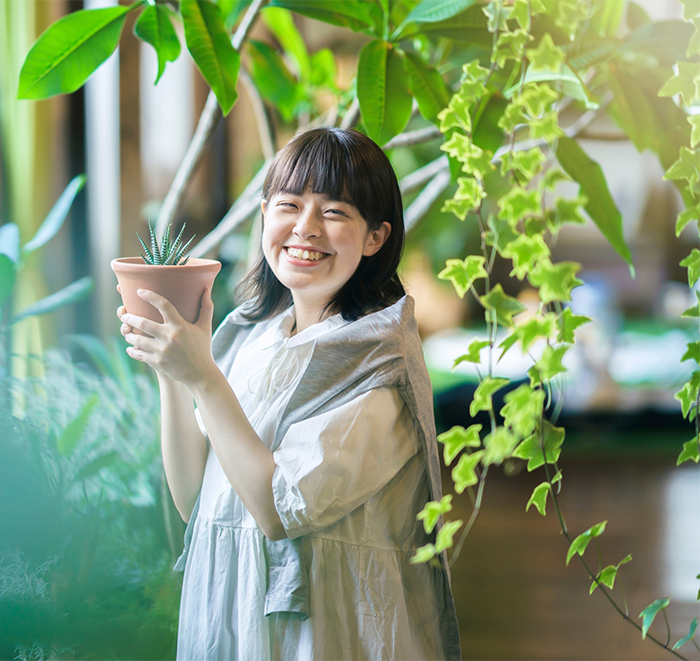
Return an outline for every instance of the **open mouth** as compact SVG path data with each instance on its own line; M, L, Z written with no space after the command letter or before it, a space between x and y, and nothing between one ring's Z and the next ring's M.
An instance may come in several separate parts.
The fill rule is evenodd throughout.
M286 252L291 258L311 262L318 262L328 256L328 254L322 252L289 247L285 247Z

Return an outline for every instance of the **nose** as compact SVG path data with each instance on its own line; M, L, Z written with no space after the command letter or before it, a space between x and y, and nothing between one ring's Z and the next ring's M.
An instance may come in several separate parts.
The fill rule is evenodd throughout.
M313 208L308 208L303 210L303 212L298 215L293 232L300 238L305 239L311 237L318 238L321 234L321 221L318 212Z

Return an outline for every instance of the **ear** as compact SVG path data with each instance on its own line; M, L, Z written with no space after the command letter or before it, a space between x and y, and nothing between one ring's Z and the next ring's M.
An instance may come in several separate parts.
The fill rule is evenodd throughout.
M263 199L262 201L261 199L261 210L264 217L266 211L267 201Z
M372 256L378 252L387 240L391 232L392 228L389 222L385 221L378 229L370 231L368 233L363 251L363 256Z

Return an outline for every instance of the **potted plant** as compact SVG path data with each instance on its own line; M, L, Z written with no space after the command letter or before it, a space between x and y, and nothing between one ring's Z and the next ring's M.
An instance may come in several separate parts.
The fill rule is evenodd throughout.
M211 287L221 267L221 263L215 260L185 257L185 253L194 236L183 246L182 237L186 222L174 242L170 243L170 224L166 229L160 246L149 220L150 249L137 233L144 251L139 257L129 257L112 260L111 267L117 277L124 307L129 312L163 324L163 317L157 309L136 294L139 289L146 289L156 292L170 301L186 321L193 323L198 319L201 297L206 289Z

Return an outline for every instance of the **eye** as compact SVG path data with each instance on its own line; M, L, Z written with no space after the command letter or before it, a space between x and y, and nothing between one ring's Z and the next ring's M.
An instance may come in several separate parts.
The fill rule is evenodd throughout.
M295 204L291 202L285 201L281 201L279 202L278 202L277 206L285 207L293 209L297 208Z
M346 213L339 209L333 209L335 208L331 209L327 209L324 213L328 213L334 215L338 215L342 216L347 217Z

